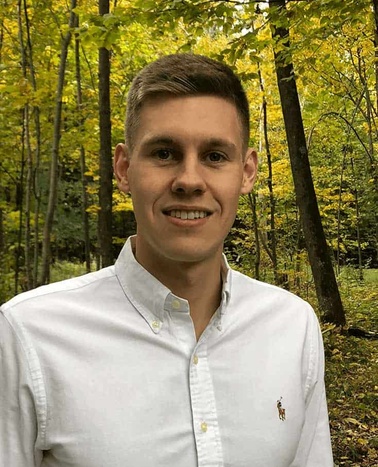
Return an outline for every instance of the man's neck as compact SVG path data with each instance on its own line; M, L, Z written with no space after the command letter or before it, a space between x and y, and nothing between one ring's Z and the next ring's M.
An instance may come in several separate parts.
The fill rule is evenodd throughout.
M195 328L197 340L205 329L214 313L219 306L221 299L222 280L221 277L221 262L217 261L212 264L185 265L177 268L173 277L167 277L165 281L161 280L176 295L189 301L190 308L190 312Z
M217 308L219 307L221 299L222 281L221 275L222 263L222 258L221 254L203 261L196 263L185 263L170 261L162 258L157 262L149 262L146 264L136 250L136 258L138 262L163 284L168 288L177 296L185 299L189 302L190 312L194 324L197 340L206 327Z

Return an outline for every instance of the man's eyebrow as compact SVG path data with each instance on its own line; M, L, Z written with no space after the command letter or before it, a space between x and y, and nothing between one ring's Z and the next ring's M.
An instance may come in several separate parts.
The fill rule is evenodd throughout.
M219 138L210 138L205 140L204 145L211 147L215 147L224 148L235 151L238 149L237 148L236 144L232 142L225 139Z
M163 135L155 135L148 137L142 141L142 145L145 146L149 146L161 144L166 144L171 145L175 143L175 140L171 137Z
M167 135L152 135L154 136L147 137L142 143L143 146L150 146L162 144L165 145L176 145L180 146L181 142L179 140ZM236 151L237 147L235 143L222 138L206 138L201 142L201 146L208 147L224 148L230 150Z

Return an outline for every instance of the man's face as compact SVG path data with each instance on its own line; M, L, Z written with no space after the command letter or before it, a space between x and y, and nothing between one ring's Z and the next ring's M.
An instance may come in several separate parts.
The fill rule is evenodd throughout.
M170 261L183 263L192 262L201 262L220 256L223 246L223 242L235 219L239 195L251 191L255 177L257 162L256 152L249 150L243 155L241 126L235 106L227 100L212 96L187 96L181 97L162 97L149 100L143 105L140 115L140 122L134 138L134 147L130 155L124 145L118 145L115 154L115 171L119 188L125 192L131 192L137 224L137 235L136 252L138 261L147 269Z

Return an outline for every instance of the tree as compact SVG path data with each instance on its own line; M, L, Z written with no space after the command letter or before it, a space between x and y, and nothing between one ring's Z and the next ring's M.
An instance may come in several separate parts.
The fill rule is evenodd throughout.
M28 190L34 193L35 202L34 215L34 242L33 265L31 265L31 261L26 261L26 265L28 277L28 287L35 287L37 283L39 255L39 218L41 195L39 185L39 177L41 150L41 135L40 112L40 108L38 104L34 104L33 108L35 127L35 157L33 162L30 138L28 138L28 150L30 154L30 160L28 170ZM30 24L27 4L26 0L23 0L23 4L26 32L26 46L28 58L28 62L30 71L30 79L34 93L37 93L37 85L30 28ZM30 232L26 229L25 249L27 254L31 256L30 248L31 244ZM26 215L31 215L31 212Z
M314 278L319 305L324 315L325 320L340 325L345 325L345 316L327 244L322 225L312 178L302 118L293 65L291 59L288 27L282 18L282 12L286 12L286 5L285 0L270 0L269 4L271 15L270 19L273 38L276 40L274 54L277 79L285 125L297 202L299 209L310 262ZM277 13L279 13L282 26L276 24Z
M112 160L111 128L110 111L110 52L105 46L99 47L99 113L100 135L100 146L99 169L100 176L99 185L99 202L100 208L98 216L98 226L99 250L102 267L113 264L112 239L112 181L113 177ZM109 0L99 0L99 14L103 16L109 14Z
M90 252L89 216L88 209L88 192L87 194L88 181L86 175L86 161L84 145L80 142L80 167L81 173L82 195L82 207L83 229L83 234L85 254L86 271L90 272L91 269ZM82 88L81 72L80 49L80 38L77 32L75 35L75 67L77 87L77 109L79 116L82 112L83 103ZM80 127L83 128L85 121L83 116L80 116L79 122ZM76 27L79 27L79 19L76 15Z
M375 69L375 81L376 105L376 109L378 109L378 0L373 0L374 23L374 41Z
M269 202L270 206L269 221L270 226L269 237L270 254L272 263L275 281L278 285L280 282L277 266L277 252L275 220L275 199L273 187L273 181L272 160L268 132L268 106L262 77L260 67L258 69L259 83L262 94L263 128L265 148L267 158L268 174L267 182L269 191ZM256 221L256 215L254 212L254 224Z
M68 50L72 35L72 29L75 24L75 15L74 10L77 4L77 0L71 0L69 24L69 28L64 37L62 37L61 46L60 62L56 95L56 102L54 120L53 142L52 147L50 172L49 187L49 194L44 229L42 253L42 265L41 284L49 282L50 276L51 246L51 234L53 223L56 204L58 183L59 142L61 137L62 99L65 73Z

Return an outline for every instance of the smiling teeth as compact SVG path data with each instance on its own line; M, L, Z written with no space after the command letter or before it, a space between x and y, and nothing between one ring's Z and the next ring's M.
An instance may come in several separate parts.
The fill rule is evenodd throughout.
M185 220L189 219L190 220L201 218L203 218L207 216L207 212L203 211L187 211L177 210L174 210L170 211L170 216L178 218Z

